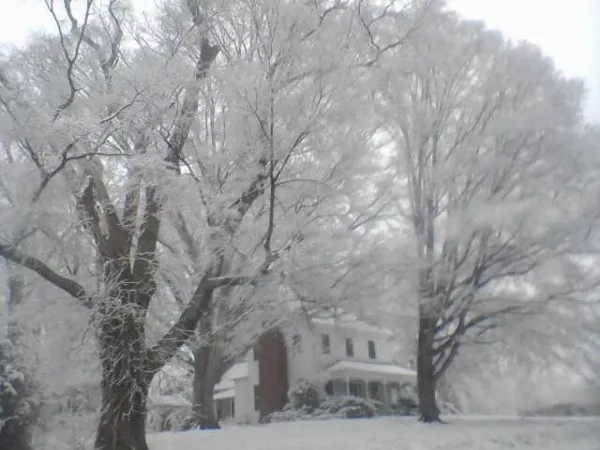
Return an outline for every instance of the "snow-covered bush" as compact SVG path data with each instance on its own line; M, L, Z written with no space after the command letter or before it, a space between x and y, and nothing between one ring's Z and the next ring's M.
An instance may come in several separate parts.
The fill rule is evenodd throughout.
M288 395L290 405L295 409L300 409L304 407L313 408L318 408L321 402L320 395L315 386L311 383L305 380L300 380L296 385L289 390Z
M149 398L148 406L147 425L148 429L160 432L165 431L183 431L195 428L197 424L192 408L192 404L185 396L179 393L164 395L154 395Z
M277 411L261 419L261 423L270 423L309 420L344 419L365 418L371 418L375 416L394 415L407 415L416 414L418 407L414 397L414 392L404 385L400 397L390 406L377 401L353 396L321 396L313 384L305 380L301 380L288 391L289 402L281 411Z
M368 400L356 397L344 397L338 398L332 397L327 399L322 403L321 407L328 412L339 418L348 418L352 419L359 418L373 418L378 412L383 412L384 409L383 404L372 400Z
M269 415L262 420L263 423L275 423L292 421L313 420L346 419L371 418L377 415L384 415L386 411L382 403L357 397L346 396L348 397L327 397L320 399L318 406L301 405L296 408L292 402L288 403L281 411L277 411Z
M22 362L16 347L9 339L0 341L0 448L15 450L30 450L33 431L39 414L41 400L36 395L35 385L25 366Z
M185 431L194 428L196 423L191 407L192 406L166 405L159 405L149 408L147 418L147 429L159 432L168 431Z
M182 431L194 428L197 424L192 409L192 378L189 368L176 363L168 365L155 376L150 387L148 401L147 428L154 431Z
M322 397L315 386L309 381L302 379L291 388L288 393L289 402L282 411L275 412L263 419L263 422L276 422L302 420L319 420L333 418L370 418L383 411L383 405L373 401L351 396L343 397Z

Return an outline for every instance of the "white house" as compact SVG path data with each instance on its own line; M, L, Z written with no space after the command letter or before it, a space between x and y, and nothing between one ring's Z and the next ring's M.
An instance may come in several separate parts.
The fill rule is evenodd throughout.
M396 347L390 331L367 324L350 313L334 317L319 316L308 320L304 318L294 321L292 325L267 333L261 338L254 350L249 352L244 361L238 362L225 374L215 389L215 398L220 419L230 419L243 423L257 422L259 418L283 407L287 401L287 390L302 380L310 381L324 394L333 396L350 395L377 400L387 404L396 402L402 385L416 383L416 372L398 364Z

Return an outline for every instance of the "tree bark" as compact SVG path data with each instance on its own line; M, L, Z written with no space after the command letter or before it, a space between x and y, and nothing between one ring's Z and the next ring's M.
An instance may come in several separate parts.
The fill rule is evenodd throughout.
M129 378L118 385L113 387L110 386L103 388L102 403L102 410L97 432L95 450L148 450L145 432L146 405L147 387L143 388L133 378ZM125 396L130 396L129 400L123 400Z
M434 362L434 355L433 342L436 320L430 317L424 317L422 312L419 322L418 348L417 361L417 378L419 403L420 421L426 423L441 422L440 415L436 400L436 378Z
M219 351L215 351L212 344L208 344L200 347L194 352L194 369L193 392L195 422L199 425L201 429L220 429L216 412L216 406L214 398L214 388L217 383L221 373L219 369L223 365Z
M218 418L216 412L216 405L214 399L214 395L207 390L204 390L205 394L201 404L203 417L202 417L200 427L203 430L212 430L221 428L218 422ZM212 384L213 388L214 390L214 384Z
M102 368L102 409L95 442L95 450L148 450L145 433L146 405L148 391L153 372L147 371L144 348L145 335L143 317L138 317L139 313L134 306L128 311L123 311L124 306L118 306L116 311L101 323L99 331L99 339Z
M219 420L216 413L216 405L214 399L214 395L213 391L215 383L210 382L209 380L205 379L201 389L197 392L194 388L194 396L195 408L194 412L202 430L212 430L221 428L218 421Z

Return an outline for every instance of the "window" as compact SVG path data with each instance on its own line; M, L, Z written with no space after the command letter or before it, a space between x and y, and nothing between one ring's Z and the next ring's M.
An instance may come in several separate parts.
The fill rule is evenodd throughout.
M255 385L254 388L254 405L255 411L259 411L260 409L260 387L259 385Z
M260 348L259 344L255 344L253 350L253 357L254 361L259 361L260 357Z
M301 353L302 348L301 347L301 335L299 334L295 334L292 339L292 346L293 350L297 353Z
M363 398L365 397L365 390L364 383L360 381L350 381L349 386L349 392L350 396L358 397Z
M377 401L382 402L384 401L384 388L382 384L378 382L371 382L368 384L368 388L369 398Z
M368 350L369 358L372 359L376 359L376 351L375 342L370 340L369 342L368 340Z
M334 390L333 381L328 381L325 386L325 393L330 396L333 396L334 394Z
M234 398L227 398L229 399L216 400L217 410L217 415L218 419L223 420L231 419L235 417L234 404Z
M323 335L322 336L322 348L323 354L329 354L331 350L330 340L330 336L326 334L325 334Z
M346 338L345 344L346 346L346 356L351 358L354 357L354 353L353 340L350 338Z

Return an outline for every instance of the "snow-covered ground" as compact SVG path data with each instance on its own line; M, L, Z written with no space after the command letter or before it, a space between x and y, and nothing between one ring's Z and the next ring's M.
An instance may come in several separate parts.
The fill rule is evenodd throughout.
M449 425L426 425L417 423L414 418L389 418L354 420L338 420L311 422L300 422L247 427L235 426L216 431L193 431L177 433L162 433L149 436L150 450L196 450L200 449L221 450L400 450L498 450L502 449L525 450L600 450L600 418L571 419L567 418L539 419L523 419L502 417L479 418L475 417L456 417L449 420Z

